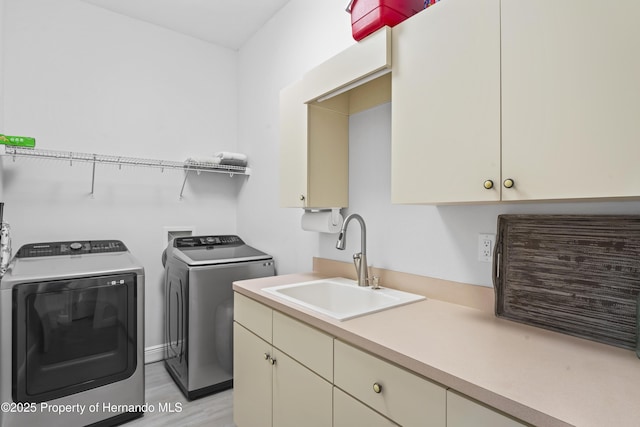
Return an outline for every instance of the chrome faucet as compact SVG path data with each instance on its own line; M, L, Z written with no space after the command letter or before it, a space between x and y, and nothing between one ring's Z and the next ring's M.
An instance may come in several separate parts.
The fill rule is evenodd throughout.
M356 219L360 223L361 229L361 252L353 254L354 265L356 269L359 286L368 286L368 268L366 254L366 226L364 220L359 214L354 213L347 216L340 231L336 245L336 248L340 250L344 250L346 246L347 228L349 223L352 219Z

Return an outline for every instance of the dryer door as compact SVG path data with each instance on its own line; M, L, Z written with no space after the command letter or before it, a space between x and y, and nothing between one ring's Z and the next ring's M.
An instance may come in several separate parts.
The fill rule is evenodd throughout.
M13 397L16 402L43 402L115 382L129 377L136 370L137 309L136 274L121 274L116 275L22 284L14 287L12 296L14 308L13 337Z

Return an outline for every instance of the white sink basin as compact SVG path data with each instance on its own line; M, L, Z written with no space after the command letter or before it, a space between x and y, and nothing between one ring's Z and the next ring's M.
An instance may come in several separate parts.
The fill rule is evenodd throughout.
M425 299L423 296L387 288L382 288L375 290L368 287L359 287L356 281L342 278L325 279L264 288L265 292L339 320L344 320Z

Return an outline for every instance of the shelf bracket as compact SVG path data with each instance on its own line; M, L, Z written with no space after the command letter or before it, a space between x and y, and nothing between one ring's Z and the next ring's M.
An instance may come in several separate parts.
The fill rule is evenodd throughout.
M94 153L93 157L92 168L92 175L91 194L90 192L91 198L94 198L94 194L95 178L96 160L96 156Z
M184 178L180 193L179 197L179 201L183 199L183 193L186 183L188 176L190 172L190 169L187 167Z

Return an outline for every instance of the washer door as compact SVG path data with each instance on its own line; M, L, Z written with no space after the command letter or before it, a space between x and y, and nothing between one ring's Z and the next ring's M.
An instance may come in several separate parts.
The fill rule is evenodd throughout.
M174 274L174 269L168 265L166 276L166 322L165 329L166 333L167 349L166 359L175 359L179 364L184 361L186 354L186 309L185 305L187 290L187 274L180 276Z
M15 286L13 290L13 397L15 402L41 402L51 400L125 379L133 374L136 368L137 314L136 274L122 274L117 275L23 284Z

